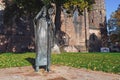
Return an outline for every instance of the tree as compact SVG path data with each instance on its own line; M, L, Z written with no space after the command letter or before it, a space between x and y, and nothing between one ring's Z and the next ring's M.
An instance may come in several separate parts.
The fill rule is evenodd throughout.
M108 25L110 37L110 39L112 43L119 42L120 44L120 4L118 8L115 12L112 13L110 19L108 21Z
M5 14L6 12L5 18L6 22L5 20L6 23L8 19L9 20L11 16L15 15L19 15L20 16L24 14L28 14L33 17L36 15L34 14L37 14L39 10L40 10L43 5L47 5L53 3L55 4L56 8L55 21L56 31L57 33L60 29L61 25L61 19L60 21L61 17L60 19L61 11L61 6L64 6L65 8L73 10L72 6L73 7L74 6L78 6L81 12L82 11L83 11L85 7L88 8L90 8L94 1L92 0L71 0L73 1L69 0L3 0L6 4L6 10Z
M120 28L120 5L119 5L117 10L116 10L114 15L113 18L115 18L117 20L117 24Z
M63 5L66 9L73 10L72 6L74 5L78 5L80 3L82 3L80 2L87 3L83 0L71 0L73 1L69 0L47 0L43 3L47 3L48 5L48 1L50 4L51 2L55 4L56 8L55 12L56 10L55 19L55 24L56 28L55 26L55 31L56 35L60 30L61 26L61 8ZM83 4L80 6L85 5ZM78 3L78 4L76 4L74 3ZM67 6L67 7L66 8L66 6Z
M69 0L55 0L56 8L56 13L55 22L55 26L58 26L56 28L56 32L60 30L61 24L60 18L61 19L60 17L61 13L61 6L62 6L68 10L69 12L70 10L70 14L74 9L76 7L78 7L80 11L80 12L84 11L85 8L89 8L90 9L92 4L95 2L92 0L71 0L73 1ZM72 10L72 11L71 12L71 10Z
M40 0L3 0L3 2L4 2L6 7L5 10L4 19L5 21L4 22L6 23L12 20L9 20L14 16L16 15L20 17L20 16L25 15L29 15L33 18L38 12L40 10L44 3Z

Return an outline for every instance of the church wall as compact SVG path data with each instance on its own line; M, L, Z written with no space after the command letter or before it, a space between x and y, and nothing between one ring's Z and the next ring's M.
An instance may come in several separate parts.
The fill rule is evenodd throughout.
M70 48L69 52L87 52L87 48L85 48L89 45L85 44L89 42L87 42L89 38L89 32L88 29L89 31L89 26L88 13L86 12L84 13L83 11L83 14L87 14L85 16L83 15L78 16L77 18L77 22L74 22L74 17L72 16L73 17L68 17L66 19L63 13L62 11L61 20L62 18L62 23L61 30L66 33L69 37L69 44L70 45L66 46ZM74 51L73 49L74 47Z
M100 30L105 28L106 30L106 16L105 5L104 0L95 0L96 3L93 5L93 9L90 12L80 16L78 16L78 20L81 24L80 27L81 31L80 29L79 34L75 33L75 29L73 21L73 17L69 18L68 17L65 21L64 18L64 16L62 16L63 21L62 19L62 21L65 23L64 21L68 22L67 23L66 30L64 29L65 27L64 23L61 28L61 29L69 35L70 35L70 39L69 44L70 45L74 46L78 51L83 52L87 51L94 52L99 52L101 47L105 45L103 45L103 40L101 39L105 38L102 36L107 34L103 34L103 32L100 32L102 31ZM95 36L95 41L94 39ZM86 16L86 20L85 18ZM77 49L76 47L77 45Z

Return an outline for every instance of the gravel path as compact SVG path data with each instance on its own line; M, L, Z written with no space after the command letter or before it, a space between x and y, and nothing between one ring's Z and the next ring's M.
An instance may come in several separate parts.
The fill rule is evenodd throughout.
M41 69L40 72L34 72L34 70L32 66L21 67L9 68L0 69L0 80L120 80L120 75L114 74L106 73L99 71L94 71L83 69L71 68L73 67L60 66L56 65L58 66L53 65L52 67L51 65L51 71L48 73Z

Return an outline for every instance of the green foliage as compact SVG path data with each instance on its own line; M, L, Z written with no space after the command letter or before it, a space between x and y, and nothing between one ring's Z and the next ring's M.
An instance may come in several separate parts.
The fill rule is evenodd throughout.
M16 4L19 9L24 13L29 13L33 14L39 11L44 4L42 1L38 0L14 0L13 3ZM44 2L48 1L49 0L44 0Z
M14 16L15 16L19 17L23 15L29 15L30 17L34 17L38 12L39 10L40 12L41 7L45 4L40 0L9 0L11 1L7 0L3 0L5 4L6 8L5 7L4 20L4 21L6 25L8 21L9 23Z
M56 64L68 66L79 68L84 68L92 70L101 71L112 73L115 73L120 74L120 53L63 53L61 54L52 54L52 61L51 59L52 64ZM17 54L9 53L5 53L0 55L0 68L13 67L26 66L30 66L32 62L33 65L34 64L35 54L36 53L29 53Z
M113 43L118 42L119 42L120 45L120 5L119 5L117 10L113 13L112 13L110 18L108 22L108 26L109 28L113 28L116 27L116 30L114 34L110 35L111 40Z
M43 0L43 3L46 5L50 4L50 0Z
M67 8L71 6L78 6L82 11L85 7L89 7L92 3L93 5L93 0L71 0L73 1L69 0L15 0L7 1L9 0L4 0L4 1L6 4L6 6L10 7L15 4L16 6L17 7L23 12L25 13L26 12L34 13L35 12L39 10L40 10L40 8L44 5L50 4L51 3L55 3L57 5L61 5L59 6L63 5Z
M114 17L117 21L117 24L120 28L120 3L118 7L118 8L115 12L113 16L113 19Z
M90 9L93 3L94 3L93 0L71 0L73 1L69 1L64 4L63 4L65 8L69 10L73 10L75 8L73 7L78 7L81 12L86 8Z

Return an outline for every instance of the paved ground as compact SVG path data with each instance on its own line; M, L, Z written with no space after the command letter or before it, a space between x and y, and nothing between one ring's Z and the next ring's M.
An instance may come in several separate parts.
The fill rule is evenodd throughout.
M34 70L32 66L22 67L10 68L0 69L0 80L120 80L120 75L107 73L97 71L93 71L84 69L79 69L63 66L56 65L58 66L53 65L52 67L51 65L51 71L49 73L44 71L44 70L41 69L40 72L34 72Z

